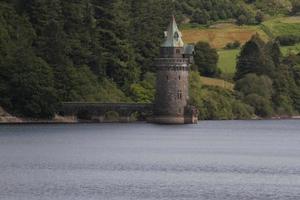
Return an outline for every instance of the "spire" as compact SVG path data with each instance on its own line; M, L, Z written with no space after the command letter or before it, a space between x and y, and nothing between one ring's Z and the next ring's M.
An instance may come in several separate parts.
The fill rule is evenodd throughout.
M167 31L165 33L165 40L163 44L162 43L162 47L184 47L184 43L182 39L182 35L178 28L174 15L173 14L172 21L169 26Z

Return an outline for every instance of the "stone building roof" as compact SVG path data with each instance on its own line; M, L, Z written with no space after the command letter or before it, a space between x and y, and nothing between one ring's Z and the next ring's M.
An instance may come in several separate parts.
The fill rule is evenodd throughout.
M190 44L186 45L184 45L184 54L189 55L193 55L194 49L194 45Z
M179 29L178 28L174 15L172 21L170 24L167 31L165 33L165 40L163 44L162 43L162 47L184 47L184 43L182 39L182 35Z

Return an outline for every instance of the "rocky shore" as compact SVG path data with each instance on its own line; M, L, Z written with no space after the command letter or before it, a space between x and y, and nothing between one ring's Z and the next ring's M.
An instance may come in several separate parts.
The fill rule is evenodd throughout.
M15 117L6 112L1 106L0 108L0 123L22 123L23 121L22 119Z
M45 123L43 124L52 123L78 123L78 120L71 117L69 117L55 116L54 119L50 120L36 119L25 118L17 117L13 116L7 112L1 107L0 108L0 124L21 124L40 123Z

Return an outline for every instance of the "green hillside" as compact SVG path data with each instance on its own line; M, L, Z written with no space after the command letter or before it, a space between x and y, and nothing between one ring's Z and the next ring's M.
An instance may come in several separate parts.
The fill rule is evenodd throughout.
M262 27L263 30L267 33L274 37L284 35L300 35L300 16L298 17L282 17L276 18L263 22Z
M145 0L141 1L131 0L66 0L1 0L0 5L0 105L6 110L16 115L34 118L51 118L62 101L131 102L152 102L155 94L153 83L155 79L153 60L159 53L159 48L164 37L163 32L166 28L173 13L183 29L183 39L188 43L196 43L204 40L212 45L213 59L218 57L215 47L218 51L219 57L218 65L222 72L212 73L216 81L225 74L233 75L239 50L223 50L227 44L237 41L243 45L254 35L258 34L266 42L275 36L300 35L299 20L300 6L298 0L185 0ZM228 98L227 104L233 106L238 105L249 111L234 94L208 87L202 98L196 98L199 91L194 93L195 105L202 106L206 103L213 106L214 102L201 103L204 97L210 96L212 102L220 95L218 106L224 106L222 100ZM282 47L282 51L286 55L291 52L297 53L300 45L296 44L294 46ZM218 71L216 59L211 63L204 61L202 67L211 66ZM206 85L210 84L211 80L205 80ZM223 85L221 81L214 85ZM232 107L228 110L240 110ZM196 84L195 89L202 88ZM201 80L194 83L200 85ZM233 115L227 118L235 118ZM292 101L288 99L288 104Z
M276 18L273 18L262 23L262 25L244 26L238 26L231 23L225 23L221 22L207 28L201 27L196 27L185 25L182 32L184 40L188 43L196 43L199 41L204 41L210 43L212 47L214 47L218 49L219 58L218 65L222 72L226 74L232 74L235 72L236 60L240 50L239 49L231 50L227 50L223 49L226 45L231 42L238 41L243 44L250 39L253 35L258 33L265 41L267 41L278 36L287 35L300 35L300 17L280 17ZM300 53L300 44L293 46L282 46L281 49L283 54L286 55L289 53Z
M236 63L236 59L240 51L241 50L238 49L234 50L222 50L218 51L219 57L218 66L222 71L222 73L229 74L233 74L235 73Z

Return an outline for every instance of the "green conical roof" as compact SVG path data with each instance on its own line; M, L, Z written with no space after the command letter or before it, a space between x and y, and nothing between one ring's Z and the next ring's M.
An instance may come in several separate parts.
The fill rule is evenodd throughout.
M172 21L169 26L168 29L165 34L166 37L164 43L163 42L162 47L184 47L184 43L182 39L182 35L178 28L176 21L174 16L173 15Z

